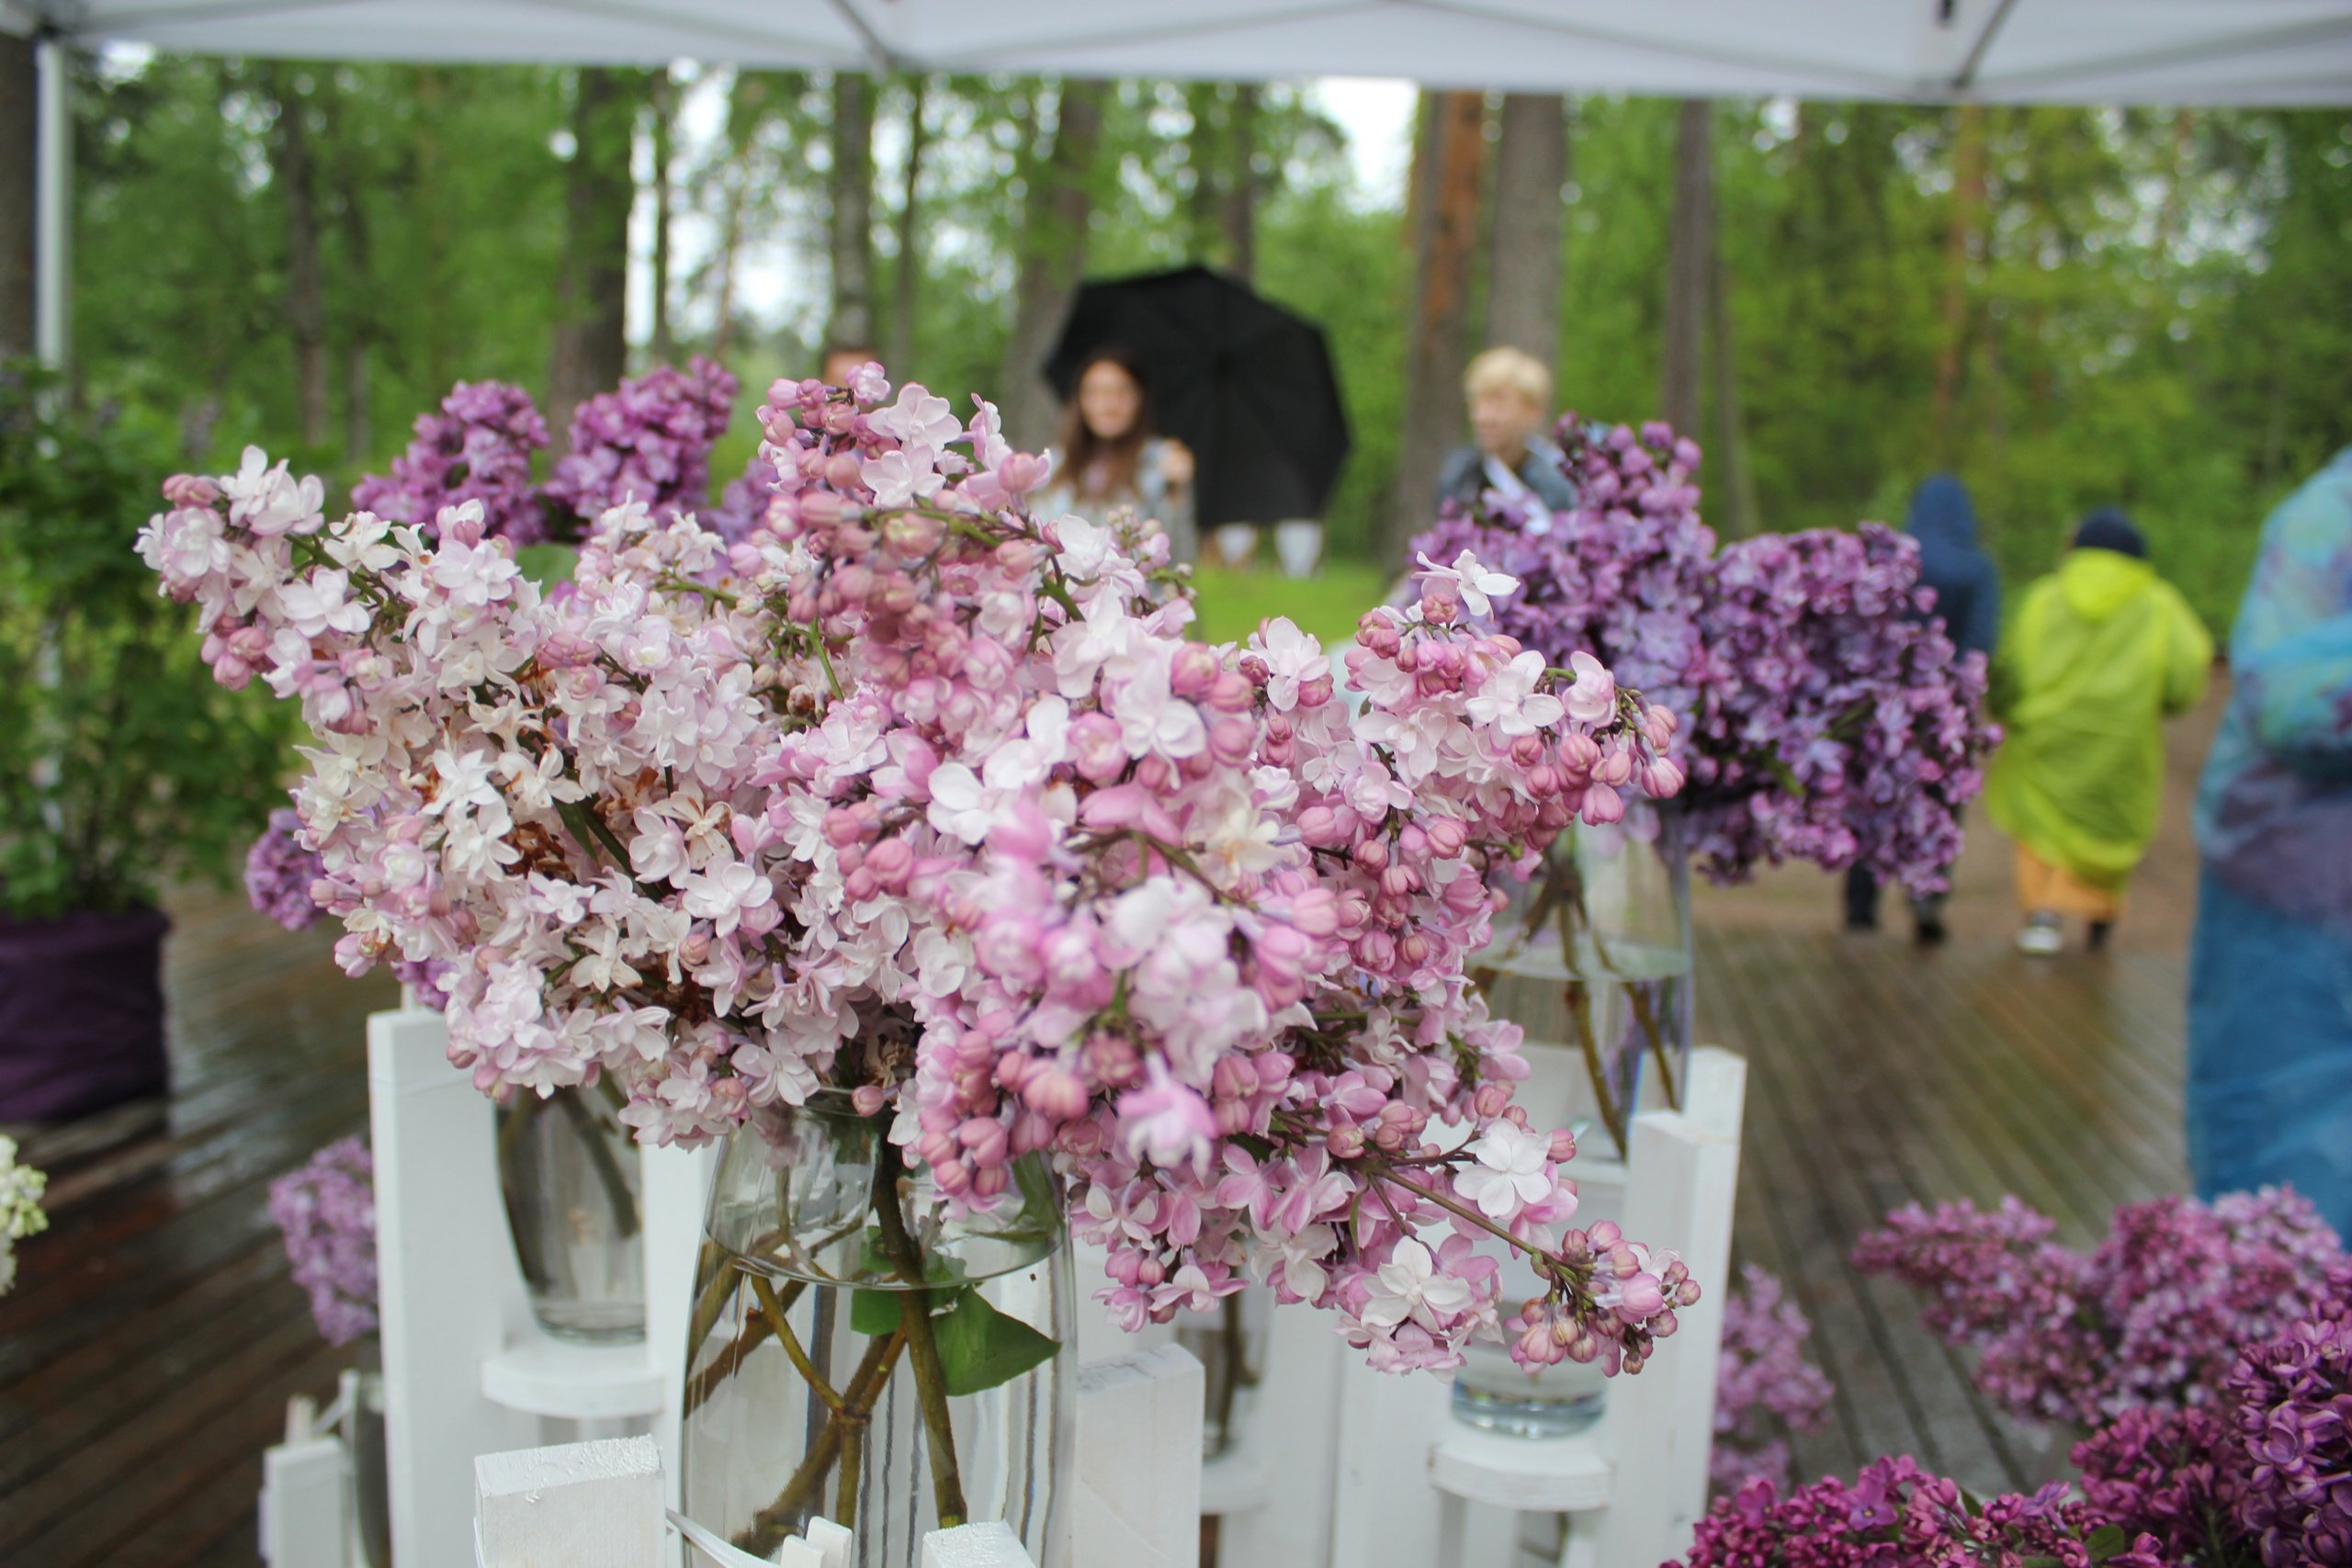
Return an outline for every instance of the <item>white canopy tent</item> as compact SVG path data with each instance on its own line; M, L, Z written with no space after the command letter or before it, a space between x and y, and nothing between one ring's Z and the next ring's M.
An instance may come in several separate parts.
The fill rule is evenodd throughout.
M1327 74L1407 77L1430 85L1718 96L1793 94L1813 96L2058 102L2325 104L2352 102L2352 5L2344 0L1003 0L994 5L966 0L0 0L0 22L76 44L125 39L198 53L480 62L653 62L680 57L754 64L1255 80Z
M42 352L62 354L65 123L58 51L120 41L194 53L486 62L655 63L681 58L769 66L1252 80L1320 75L1396 76L1436 86L1726 96L2248 105L2352 105L2352 0L0 0L0 28L43 40L42 189L38 220Z

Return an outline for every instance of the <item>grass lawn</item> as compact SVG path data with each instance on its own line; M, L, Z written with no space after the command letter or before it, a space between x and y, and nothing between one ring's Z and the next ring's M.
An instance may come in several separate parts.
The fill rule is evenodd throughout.
M1267 617L1286 616L1329 647L1349 642L1361 614L1384 599L1388 584L1386 577L1374 568L1352 562L1327 562L1317 576L1302 580L1286 578L1274 571L1233 572L1203 565L1196 577L1199 616L1192 635L1210 643L1245 639Z

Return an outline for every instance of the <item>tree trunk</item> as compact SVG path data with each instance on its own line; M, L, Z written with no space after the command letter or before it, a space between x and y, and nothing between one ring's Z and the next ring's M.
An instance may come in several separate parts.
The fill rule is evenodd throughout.
M1708 303L1709 262L1713 254L1713 197L1712 162L1713 104L1706 99L1685 99L1679 109L1667 290L1660 402L1661 416L1681 434L1695 434L1700 429L1702 391L1702 341Z
M1254 272L1255 213L1259 193L1254 162L1258 97L1255 86L1228 87L1199 83L1187 91L1192 125L1186 140L1186 161L1193 179L1188 199L1191 254L1248 279Z
M427 240L423 257L426 299L439 299L447 297L447 259L453 252L445 154L441 132L447 80L443 67L430 65L414 67L413 88L416 103L416 129L413 146L414 182L410 197L411 209L421 216ZM447 312L428 310L423 324L427 386L438 389L451 385L450 365L454 356ZM563 288L567 274L559 270L558 288ZM559 438L563 427L552 426Z
M1564 257L1563 188L1566 183L1567 141L1565 99L1555 95L1510 94L1504 97L1496 171L1487 335L1489 344L1512 346L1532 355L1548 367L1555 365L1559 344Z
M0 32L0 360L34 354L36 346L36 259L38 80L36 44L30 39Z
M1405 423L1400 461L1381 555L1383 561L1401 563L1407 540L1431 520L1439 469L1464 421L1460 378L1467 357L1468 303L1486 147L1483 93L1425 94L1414 160L1413 188L1408 219L1416 257L1414 294L1405 388Z
M1220 208L1220 229L1227 268L1245 280L1254 278L1255 245L1255 215L1260 196L1260 184L1255 163L1259 88L1245 83L1235 89L1225 142L1227 178Z
M567 177L565 260L556 277L559 313L552 353L547 413L550 431L560 444L578 403L616 386L627 370L626 296L628 221L634 197L631 156L636 113L642 97L642 72L585 66L578 71L572 125L575 147Z
M843 71L834 73L832 93L830 254L831 288L827 340L829 346L871 348L876 345L873 303L874 251L872 231L873 165L873 85L861 73Z
M673 192L672 171L676 100L675 86L668 66L655 71L650 81L653 220L650 288L651 299L650 351L657 364L673 362L676 352L671 311L672 225Z
M915 363L922 256L919 222L921 178L928 141L925 115L928 81L918 75L911 81L906 158L898 211L895 216L897 266L887 367L900 380L911 375Z
M1964 361L1969 321L1969 273L1971 254L1986 201L1986 131L1984 107L1968 103L1957 111L1953 160L1954 185L1947 235L1941 338L1931 400L1931 414L1935 443L1948 462L1956 455L1957 443L1952 425Z
M317 201L317 175L308 121L309 105L294 67L272 63L266 77L276 109L272 141L274 176L280 187L287 224L287 314L294 348L298 438L306 449L315 451L326 444L331 418L323 274Z
M367 466L372 457L372 405L370 359L379 331L372 276L372 250L366 209L360 197L367 185L352 156L347 101L331 92L322 105L339 202L335 219L346 255L344 273L349 297L342 312L346 323L344 359L344 450L346 462L354 470Z
M1068 80L1061 85L1052 146L1044 159L1032 164L1021 239L1015 310L1000 381L1006 426L1015 443L1034 447L1048 443L1055 424L1057 404L1041 372L1083 268L1086 233L1092 209L1091 175L1101 135L1105 85L1096 81Z
M1717 491L1723 498L1724 532L1730 536L1746 537L1759 531L1758 502L1748 457L1728 299L1728 283L1719 242L1713 246L1708 259L1710 341L1716 429L1713 448L1714 472L1719 478Z

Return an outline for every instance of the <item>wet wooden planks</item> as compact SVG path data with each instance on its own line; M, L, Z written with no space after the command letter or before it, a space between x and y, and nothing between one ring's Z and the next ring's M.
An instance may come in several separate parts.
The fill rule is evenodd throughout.
M1988 1205L2010 1191L2058 1221L2063 1239L2083 1245L2102 1233L2114 1205L2187 1188L2179 1121L2185 976L2179 960L2146 954L2035 962L1987 939L1926 951L1896 937L1857 938L1822 930L1702 930L1699 983L1701 1033L1744 1052L1751 1064L1749 1117L1735 1244L1739 1257L1778 1273L1814 1324L1813 1350L1840 1391L1826 1430L1793 1443L1800 1476L1850 1472L1868 1458L1903 1450L1978 1489L2031 1485L2057 1472L2065 1457L2049 1434L2018 1426L1993 1412L1967 1383L1964 1361L1918 1327L1917 1301L1903 1287L1857 1275L1845 1259L1855 1239L1892 1207L1965 1197Z
M31 1568L254 1563L261 1450L281 1433L286 1399L299 1392L327 1399L353 1352L328 1348L313 1329L266 1212L267 1182L325 1142L366 1128L365 1015L398 1001L390 980L346 981L332 964L330 930L289 935L244 909L236 897L205 890L174 899L175 928L165 954L175 1080L167 1104L133 1108L28 1138L28 1156L51 1172L51 1230L20 1248L19 1288L0 1303L0 1562Z

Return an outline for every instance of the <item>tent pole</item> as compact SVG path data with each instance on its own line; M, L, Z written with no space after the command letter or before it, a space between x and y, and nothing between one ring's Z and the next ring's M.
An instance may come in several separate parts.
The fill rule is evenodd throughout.
M64 368L68 355L68 295L72 175L69 46L61 39L51 35L37 40L37 94L35 229L35 353L52 367Z

